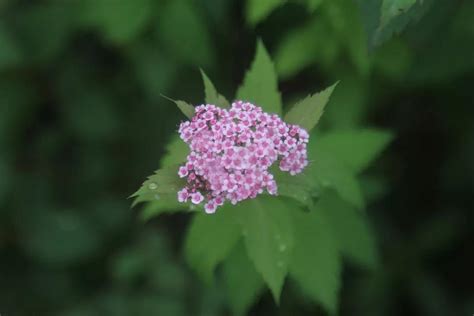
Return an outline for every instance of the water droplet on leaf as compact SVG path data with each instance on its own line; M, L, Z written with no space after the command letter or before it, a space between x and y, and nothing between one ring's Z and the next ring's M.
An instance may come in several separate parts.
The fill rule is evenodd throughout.
M283 261L279 261L278 260L277 265L279 268L283 268L284 266L284 262Z
M156 190L158 186L157 185L157 184L153 182L149 184L148 187L150 190Z
M281 244L279 247L279 249L282 253L283 252L286 250L287 246L285 244Z
M154 196L156 200L159 200L160 199L160 195L157 194Z

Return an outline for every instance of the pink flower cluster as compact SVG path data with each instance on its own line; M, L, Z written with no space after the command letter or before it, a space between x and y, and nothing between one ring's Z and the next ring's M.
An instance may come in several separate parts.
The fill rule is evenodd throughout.
M233 204L246 199L254 198L265 190L272 195L277 195L277 184L273 176L268 169L278 159L280 169L294 175L301 172L308 163L307 158L306 146L309 138L307 131L296 125L286 124L278 115L265 113L261 108L250 103L239 101L235 101L230 109L224 109L211 105L201 105L196 107L194 117L189 121L181 123L179 130L180 136L189 146L191 150L186 163L180 167L178 173L180 177L187 179L187 186L178 192L178 200L183 203L189 200L196 205L206 200L205 209L206 213L212 213L227 200Z

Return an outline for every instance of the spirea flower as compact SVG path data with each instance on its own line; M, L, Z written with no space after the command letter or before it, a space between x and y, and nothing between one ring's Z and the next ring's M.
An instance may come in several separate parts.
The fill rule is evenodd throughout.
M288 172L292 175L300 173L308 164L306 147L310 136L306 130L298 126L285 123L278 115L265 113L261 108L250 103L236 100L229 109L223 109L210 104L197 106L194 115L191 120L180 124L179 131L181 139L189 145L190 151L186 163L179 168L178 175L182 178L186 178L186 186L178 192L178 202L185 202L190 201L195 204L205 203L204 207L207 213L212 213L227 200L234 204L246 199L251 199L266 191L272 195L276 195L278 191L277 183L269 170L273 163L277 162L280 170Z

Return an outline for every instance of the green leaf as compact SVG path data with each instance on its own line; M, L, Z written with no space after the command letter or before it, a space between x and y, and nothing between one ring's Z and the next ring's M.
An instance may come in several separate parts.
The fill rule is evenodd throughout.
M179 100L175 100L168 97L164 95L161 95L165 98L175 103L176 105L186 117L191 118L194 116L195 111L194 106L185 102L186 101Z
M255 58L250 68L246 74L243 83L239 88L237 92L237 99L251 102L263 108L264 111L271 113L281 114L282 105L280 93L278 89L278 81L274 66L262 42L258 41Z
M291 77L307 67L314 65L327 71L334 68L343 54L348 56L360 74L366 76L370 69L370 62L367 51L366 35L355 3L351 0L324 1L317 15L313 16L309 21L294 29L284 32L275 53L276 68L281 79Z
M133 205L141 202L150 201L156 201L158 200L172 197L177 198L177 193L185 184L185 180L181 179L177 174L178 170L178 165L176 165L163 168L158 170L145 181L138 191L131 196L135 198Z
M310 12L314 12L322 3L324 1L320 0L307 0L307 5L308 9Z
M369 92L369 83L365 80L361 80L360 76L356 73L352 72L343 76L337 88L333 93L326 107L324 118L325 125L330 127L331 130L338 130L353 129L362 125L367 113L369 104L368 100Z
M409 23L416 22L429 10L430 6L434 1L433 0L417 1L414 3L408 3L407 0L397 0L401 7L406 7L402 12L400 11L394 15L391 10L392 7L396 8L398 4L390 5L393 0L388 1L384 1L381 10L380 24L374 33L373 42L374 45L379 45L388 40L395 34L401 33ZM388 9L384 10L384 5ZM385 2L390 3L386 6Z
M314 204L313 198L318 197L319 189L317 183L312 175L306 171L294 176L287 172L283 172L276 167L274 167L271 172L274 176L277 183L278 189L278 196L282 196L291 198L297 201L306 207L312 207Z
M339 131L327 133L316 140L319 149L331 154L347 166L357 174L367 168L389 143L393 139L393 135L390 132L376 129L360 129L362 130L344 131Z
M365 214L359 211L346 202L342 200L332 191L327 191L315 206L315 210L325 215L331 226L339 248L342 254L354 262L363 266L371 268L377 267L378 257L374 236L372 232L367 218Z
M227 297L234 315L237 316L246 314L248 310L255 302L264 289L264 283L261 276L255 269L254 265L248 257L243 242L240 241L223 263L223 274Z
M181 203L177 201L177 192L180 188L174 192L168 193L154 194L152 198L151 194L141 198L139 200L149 201L142 210L141 215L142 220L146 220L164 213L174 212L178 211L189 210L189 204ZM189 153L188 145L176 135L174 135L166 147L166 153L162 158L160 162L161 169L170 170L172 178L177 175L177 170L178 168L177 163L185 162L187 154ZM142 187L143 192L147 192L146 188ZM141 202L139 201L135 201L134 204ZM181 183L181 179L176 181L179 181L177 182Z
M310 142L308 148L309 155L314 161L307 167L309 172L315 176L323 187L330 187L335 189L341 197L343 199L360 209L364 209L365 203L360 185L356 179L353 171L338 159L336 155L319 146L317 141Z
M242 225L242 232L249 257L269 287L276 302L278 303L284 280L288 272L288 267L293 247L293 225L290 213L292 210L292 206L285 201L274 197L264 196L258 198L240 203L231 208Z
M167 1L161 8L156 30L160 41L163 43L163 48L172 56L182 62L203 67L211 64L213 59L213 53L212 40L204 18L197 8L195 1L181 0L175 0L171 1Z
M172 166L178 163L184 163L189 153L189 146L177 135L173 135L173 136L166 146L166 152L160 161L160 165L162 168Z
M383 0L381 10L381 14L380 27L386 26L391 20L399 15L404 13L418 1L416 0Z
M318 93L309 96L294 105L288 112L285 116L284 119L287 123L299 125L309 131L316 126L318 122L324 111L324 109L332 93L338 82L322 91Z
M401 33L410 22L415 22L421 18L429 9L431 5L434 1L430 0L419 1L411 0L354 0L358 3L368 37L368 47L373 48L380 45L391 38L395 34Z
M295 245L290 266L290 277L294 278L306 294L316 302L325 307L330 313L334 314L337 310L338 296L338 292L340 287L341 271L341 262L336 242L323 213L315 211L309 212L292 212L295 226Z
M281 5L287 1L285 0L247 0L246 11L246 16L247 22L251 25L255 25L266 18L271 12Z
M200 275L204 280L208 282L212 281L214 268L222 261L226 258L229 253L235 246L241 235L241 230L233 215L233 210L220 208L215 214L211 214L200 213L196 214L189 229L186 237L185 252L186 258L188 262Z
M359 81L361 74L364 78L368 77L371 66L371 59L369 56L367 44L367 35L364 29L363 22L359 14L358 15L357 4L352 0L344 0L342 1L332 2L332 4L337 5L334 9L330 7L327 9L329 18L334 17L331 13L335 10L339 10L343 15L339 18L344 21L343 23L343 27L337 28L336 35L341 46L341 49L346 51L346 53L359 73Z
M126 0L111 2L108 0L86 0L81 3L82 7L82 20L87 24L93 25L100 29L106 38L110 41L116 43L121 43L126 42L134 38L143 30L147 23L152 17L154 4L152 0Z
M186 210L189 208L187 204L181 203L177 200L177 194L168 194L164 195L159 195L159 199L155 201L150 201L146 203L141 212L140 216L142 220L146 221L161 214L166 213L170 213L182 211Z
M329 67L333 62L334 58L338 57L339 51L339 46L338 42L334 40L334 31L332 31L327 19L317 16L300 27L289 31L282 38L275 52L275 61L278 74L283 80L295 75L300 71L309 66L315 64Z
M205 91L205 102L208 104L212 104L218 106L222 108L229 108L230 106L229 102L225 99L225 97L218 93L216 89L211 81L202 69L201 68L201 73L204 85Z
M316 59L315 53L317 50L317 41L313 40L318 27L321 27L321 22L315 22L313 23L309 23L293 30L288 31L281 39L275 53L275 58L274 58L278 75L283 79L291 77L306 67L314 63Z

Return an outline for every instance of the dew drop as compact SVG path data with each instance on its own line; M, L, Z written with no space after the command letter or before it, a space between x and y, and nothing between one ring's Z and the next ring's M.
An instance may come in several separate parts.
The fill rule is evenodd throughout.
M154 196L156 200L160 200L161 197L159 196L161 195L155 194L155 196Z
M282 239L281 238L281 237L278 233L276 236L275 234L275 239L278 240Z
M283 268L284 266L284 262L283 261L279 261L278 260L277 265L279 268Z
M280 244L279 248L280 252L284 252L286 250L287 246L284 244Z
M156 190L158 187L156 183L153 182L149 184L148 187L150 190Z

